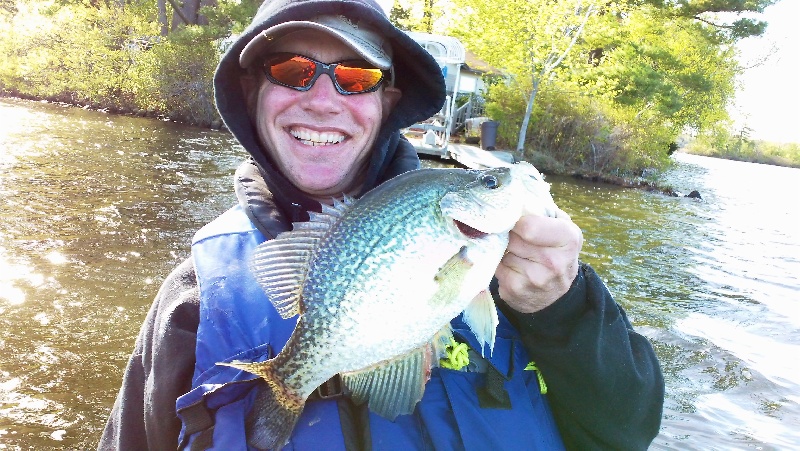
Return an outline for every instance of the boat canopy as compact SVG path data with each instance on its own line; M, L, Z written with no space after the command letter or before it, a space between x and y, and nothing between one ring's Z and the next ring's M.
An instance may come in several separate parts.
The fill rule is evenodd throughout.
M466 61L466 50L460 41L454 37L409 31L407 34L424 48L441 64L464 64Z

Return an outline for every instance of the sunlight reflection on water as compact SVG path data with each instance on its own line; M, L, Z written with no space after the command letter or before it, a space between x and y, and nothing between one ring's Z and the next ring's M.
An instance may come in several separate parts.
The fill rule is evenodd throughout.
M800 290L800 207L791 194L800 192L800 170L759 165L678 154L684 169L678 176L694 172L693 187L703 193L703 202L692 205L692 210L701 211L706 220L699 243L689 247L694 263L690 271L703 282L696 287L713 295L708 301L677 317L672 330L717 356L704 359L702 375L693 376L701 381L708 375L716 375L715 390L699 386L693 408L707 425L730 439L730 446L743 442L762 443L761 449L779 449L800 443L800 408L797 394L800 388L800 311L797 307ZM668 420L666 430L674 429Z
M233 168L243 155L224 133L137 118L117 117L91 111L12 99L0 99L0 201L0 416L0 443L10 449L93 449L121 380L121 371L132 349L133 341L158 285L171 268L187 256L190 237L204 222L228 208L233 198L230 187Z
M0 154L0 440L8 447L93 449L118 388L135 336L155 293L166 274L188 255L188 242L196 229L232 205L231 174L243 155L227 134L137 118L118 117L54 105L0 99L0 143L5 151ZM570 178L548 177L557 203L580 225L586 239L581 259L592 264L627 311L638 330L653 342L666 375L667 394L662 431L651 449L788 449L800 441L800 363L800 313L796 307L800 294L800 210L794 198L800 191L800 172L678 154L679 165L665 180L680 191L700 190L703 201L578 182Z

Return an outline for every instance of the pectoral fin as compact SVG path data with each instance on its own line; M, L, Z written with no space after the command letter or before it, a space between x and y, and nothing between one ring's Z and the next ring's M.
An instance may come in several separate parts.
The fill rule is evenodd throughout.
M434 277L434 279L438 284L438 288L431 300L432 303L443 302L449 302L456 298L470 269L475 265L467 256L467 246L462 246L459 251L454 255L442 266Z
M488 344L490 349L490 355L493 350L496 334L496 328L499 322L494 301L488 289L482 291L476 296L465 310L463 314L464 321L468 325L475 335L478 341L482 346Z

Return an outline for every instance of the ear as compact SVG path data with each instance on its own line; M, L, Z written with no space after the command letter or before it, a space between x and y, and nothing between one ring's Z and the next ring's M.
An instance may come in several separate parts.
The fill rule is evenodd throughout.
M387 119L394 107L401 98L402 96L402 91L396 87L387 87L383 89L382 96L383 119L384 121Z
M256 108L256 104L258 100L259 79L251 74L243 74L239 80L243 95L246 102L246 107L251 117L254 117L254 113Z
M239 79L241 88L243 93L245 97L251 96L252 91L258 89L258 83L255 77L251 74L243 74Z

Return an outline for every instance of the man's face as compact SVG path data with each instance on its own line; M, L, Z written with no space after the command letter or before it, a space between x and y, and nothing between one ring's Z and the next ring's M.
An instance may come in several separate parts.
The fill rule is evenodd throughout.
M314 198L327 203L344 193L355 194L362 184L372 147L382 123L400 96L400 91L395 88L381 88L374 92L351 95L339 95L329 75L322 74L310 90L303 92L272 83L261 77L256 110L256 128L260 139L280 171L297 187ZM279 40L270 51L298 53L326 63L361 58L350 47L324 33L312 30L297 31Z

